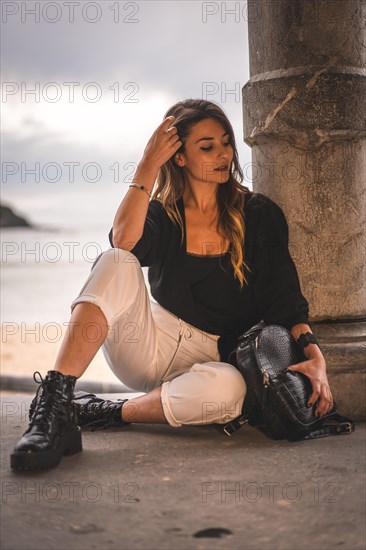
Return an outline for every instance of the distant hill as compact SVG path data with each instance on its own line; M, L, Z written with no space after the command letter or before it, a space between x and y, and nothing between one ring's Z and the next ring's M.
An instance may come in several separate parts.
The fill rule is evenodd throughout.
M4 228L5 227L30 227L28 228L34 227L26 219L14 213L10 207L4 205L0 205L0 227Z

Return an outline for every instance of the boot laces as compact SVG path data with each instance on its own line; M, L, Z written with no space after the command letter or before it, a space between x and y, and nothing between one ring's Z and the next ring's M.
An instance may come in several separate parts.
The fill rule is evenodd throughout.
M30 410L30 425L40 425L47 426L52 419L56 414L58 410L58 402L52 392L53 380L44 379L39 371L36 371L33 375L34 381L39 384L34 400L34 405L33 410ZM36 375L39 375L40 380L37 380Z
M88 413L103 415L102 417L83 425L92 431L96 431L109 428L118 425L124 425L129 424L121 420L120 422L116 422L115 417L115 413L126 400L118 399L118 402L106 401L89 403L88 408Z

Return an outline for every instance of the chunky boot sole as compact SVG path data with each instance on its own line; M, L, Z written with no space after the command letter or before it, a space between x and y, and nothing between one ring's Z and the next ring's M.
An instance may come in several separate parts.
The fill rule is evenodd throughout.
M60 440L59 446L55 449L38 452L25 452L13 452L11 456L11 468L17 470L46 470L58 465L63 455L72 455L82 451L81 429L78 426L77 429L66 435Z

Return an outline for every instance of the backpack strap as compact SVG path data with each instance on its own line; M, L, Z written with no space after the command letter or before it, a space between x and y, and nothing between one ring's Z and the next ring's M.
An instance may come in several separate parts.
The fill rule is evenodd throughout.
M305 440L309 439L313 439L327 436L332 435L340 435L352 433L355 429L355 422L352 420L336 413L332 415L332 416L322 427L317 430L310 432L301 438Z
M317 430L310 432L305 435L300 435L290 440L307 440L333 435L339 435L352 433L355 429L355 422L352 420L335 413L322 427ZM218 425L221 431L228 436L230 436L245 424L248 423L248 417L242 415L223 425Z
M231 436L234 432L240 428L245 424L249 422L246 416L242 415L238 417L227 423L223 425L219 425L221 430L228 436Z

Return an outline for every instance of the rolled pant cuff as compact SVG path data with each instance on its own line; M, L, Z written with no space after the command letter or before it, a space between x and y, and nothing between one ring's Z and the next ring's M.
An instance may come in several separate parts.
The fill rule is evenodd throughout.
M163 409L164 414L169 424L173 427L180 427L183 425L177 421L173 415L170 406L168 393L170 382L164 382L161 387L161 401Z
M88 294L82 294L74 300L71 305L71 313L75 306L79 303L91 303L97 306L102 312L106 320L109 331L113 326L113 314L108 305L103 299L99 296Z

